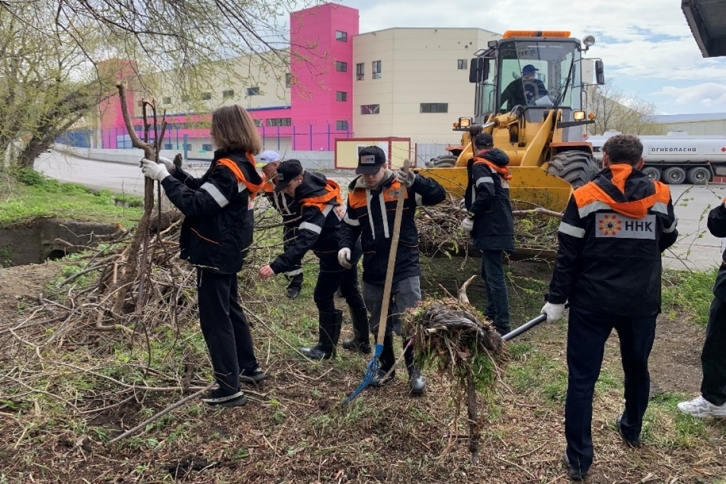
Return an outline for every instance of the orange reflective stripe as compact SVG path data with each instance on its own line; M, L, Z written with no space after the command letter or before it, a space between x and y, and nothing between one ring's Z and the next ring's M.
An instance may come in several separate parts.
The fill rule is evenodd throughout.
M366 194L364 189L355 189L348 193L348 203L352 209L356 209L366 207L367 203L366 200Z
M613 210L626 216L634 218L642 218L646 216L649 209L659 202L667 205L670 200L670 192L668 187L660 182L653 182L656 190L654 194L639 200L624 202L617 202L596 184L594 182L590 182L585 185L577 189L573 194L577 207L582 208L592 203L598 202L602 202L606 204Z
M474 164L481 163L485 164L505 178L507 180L511 180L512 177L508 168L509 167L501 167L485 159L478 157L474 157Z
M331 200L335 199L338 204L342 204L342 198L340 194L340 189L337 183L331 180L328 180L328 184L325 186L327 193L314 197L310 197L305 199L300 202L302 207L315 206L322 211L324 210L325 206L329 204Z
M247 181L244 175L240 169L235 162L228 158L222 158L217 161L223 165L230 169L234 175L238 183L242 183L245 185L249 192L250 199L254 199L263 184L257 185ZM249 154L247 154L247 158L250 159L254 167L254 158Z

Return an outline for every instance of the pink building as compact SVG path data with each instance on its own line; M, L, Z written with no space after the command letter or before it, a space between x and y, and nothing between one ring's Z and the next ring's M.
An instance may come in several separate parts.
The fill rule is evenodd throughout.
M255 119L266 149L281 149L282 140L286 140L284 148L297 151L319 150L334 151L336 138L352 137L354 64L353 59L353 37L359 33L359 12L355 9L336 4L326 4L294 12L290 16L290 60L291 104L247 109ZM165 136L164 149L184 149L187 159L194 159L197 149L192 150L192 143L206 151L211 147L207 128L194 127L194 123L209 121L209 114L182 113L166 117L169 124ZM100 118L101 138L98 148L130 148L120 109L118 97L113 97L101 107ZM132 121L140 134L142 121L137 118ZM128 105L133 107L134 95L129 91ZM122 69L119 75L129 75L133 70Z

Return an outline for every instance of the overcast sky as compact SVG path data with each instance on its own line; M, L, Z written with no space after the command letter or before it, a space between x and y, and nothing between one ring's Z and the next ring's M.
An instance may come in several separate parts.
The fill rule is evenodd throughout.
M726 112L726 58L703 59L680 8L681 0L579 0L575 1L553 0L341 0L342 4L360 10L360 33L396 27L447 27L480 28L499 33L509 30L569 30L577 39L589 34L596 36L596 43L587 56L603 58L607 78L620 89L655 105L659 114L702 113Z

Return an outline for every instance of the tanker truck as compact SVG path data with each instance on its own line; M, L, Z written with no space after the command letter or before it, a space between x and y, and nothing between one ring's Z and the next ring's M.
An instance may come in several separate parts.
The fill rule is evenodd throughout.
M649 135L638 136L643 145L643 157L645 161L645 165L642 171L654 180L659 180L669 184L681 184L686 182L692 184L704 184L711 181L714 176L726 176L726 136L690 135L686 132L678 131L659 136ZM600 163L602 159L602 147L607 139L621 132L610 130L601 135L589 135L586 140L592 143L594 157Z

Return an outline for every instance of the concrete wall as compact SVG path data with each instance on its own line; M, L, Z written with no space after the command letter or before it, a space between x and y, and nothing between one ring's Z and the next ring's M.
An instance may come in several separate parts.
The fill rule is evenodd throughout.
M70 147L65 145L55 144L54 149L82 158L101 161L130 164L138 164L143 156L143 151L139 149L99 149ZM298 159L307 168L317 170L328 170L334 168L335 151L289 151L280 151L280 155L285 159ZM160 155L171 159L179 152L171 150L162 150ZM194 160L191 164L197 165L205 163ZM185 161L185 167L190 164ZM209 159L211 162L211 152Z
M50 257L58 258L67 254L81 251L83 247L93 247L103 240L105 236L113 234L119 230L114 225L68 221L53 219L42 219L6 227L0 228L0 264L5 265L23 265L42 262Z

